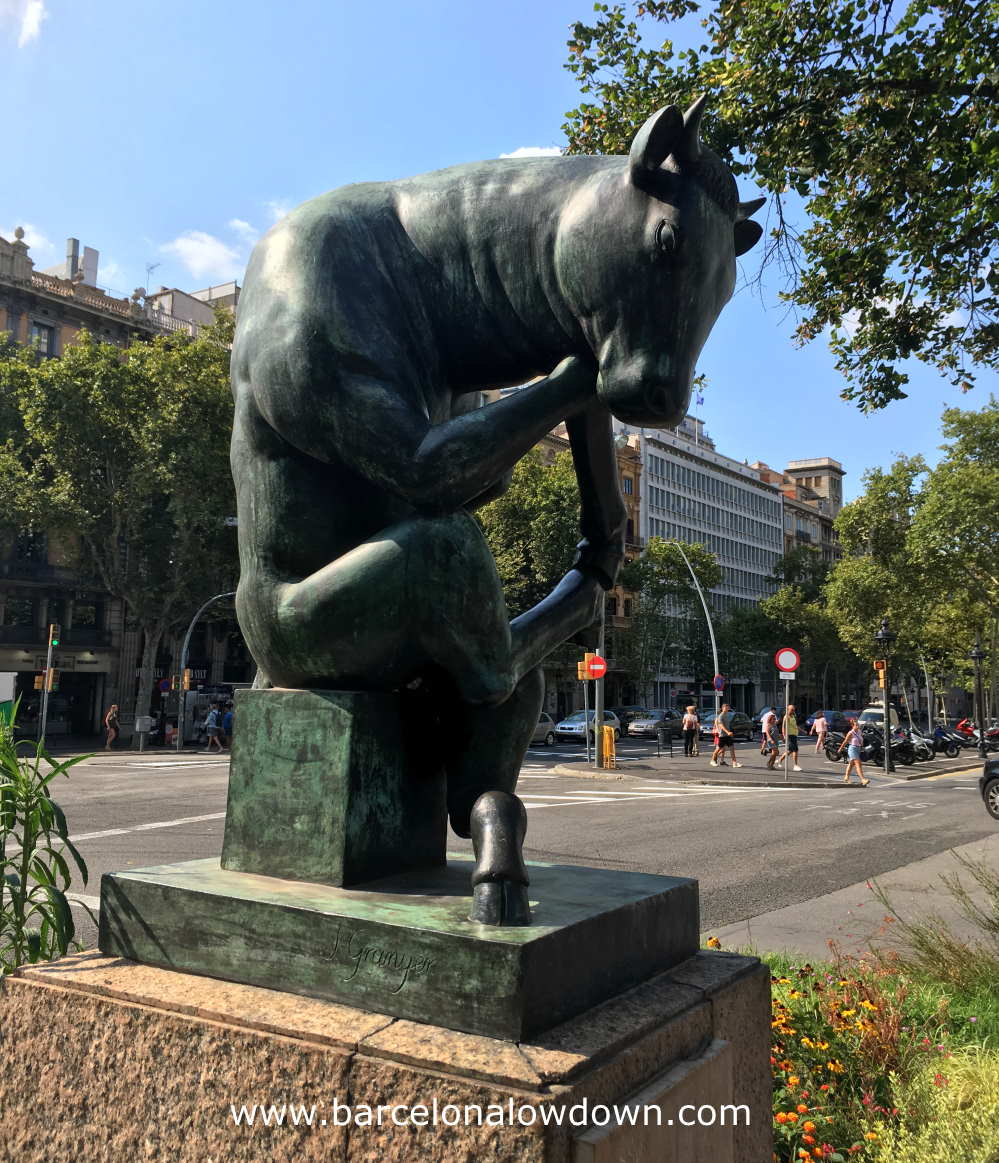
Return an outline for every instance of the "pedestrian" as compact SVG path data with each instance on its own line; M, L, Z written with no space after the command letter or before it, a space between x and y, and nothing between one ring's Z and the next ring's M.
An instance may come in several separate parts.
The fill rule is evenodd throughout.
M225 712L222 717L223 745L231 748L234 713L234 708L231 702L227 704Z
M734 736L731 731L731 710L728 704L723 704L714 722L715 748L709 766L725 766L724 757L726 751L730 752L731 767L738 768L742 766L736 759Z
M119 709L118 704L111 704L111 705L105 716L103 721L106 732L106 743L105 750L111 751L120 734L120 728Z
M813 720L812 726L809 733L816 735L815 753L818 755L824 752L826 736L828 731L828 721L825 716L823 711L820 710Z
M844 782L850 784L851 773L855 768L861 787L867 787L870 781L864 776L861 759L863 742L863 737L856 719L848 719L850 728L838 750L837 754L841 754L844 748L847 747L848 762Z
M785 742L785 754L778 759L791 758L794 772L802 770L798 763L798 728L794 705L789 704L782 722L782 732Z
M700 725L695 705L686 706L686 711L682 720L682 728L684 743L684 756L690 756L696 755L696 743Z
M221 738L222 733L221 714L218 703L214 701L211 705L205 724L208 740L205 752L213 751L212 744L216 745L215 749L221 753L223 749Z
M765 713L761 721L762 738L761 743L761 753L767 757L767 767L773 770L779 751L779 746L776 733L777 721L777 715L773 709L769 708Z

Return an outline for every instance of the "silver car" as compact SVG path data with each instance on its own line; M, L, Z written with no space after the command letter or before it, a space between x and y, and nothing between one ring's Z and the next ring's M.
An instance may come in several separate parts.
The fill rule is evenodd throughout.
M582 710L577 710L558 723L555 729L556 736L559 741L566 741L585 742L587 734L592 742L594 738L595 713L592 709L588 713ZM610 711L605 711L603 717L604 725L613 726L615 734L615 741L621 738L621 724L616 714Z
M628 734L634 736L655 737L659 728L664 726L670 736L678 736L681 732L681 718L678 712L668 709L655 709L633 719L628 726Z
M531 744L542 744L548 746L552 745L556 742L555 725L554 721L549 714L541 712L539 716L539 720L531 739Z

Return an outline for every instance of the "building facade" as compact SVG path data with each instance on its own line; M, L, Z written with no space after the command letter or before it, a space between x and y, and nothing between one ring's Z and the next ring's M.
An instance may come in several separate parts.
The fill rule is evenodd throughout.
M30 728L40 700L34 689L35 676L45 667L49 623L59 623L62 632L53 667L59 671L59 690L50 700L47 734L85 734L98 730L108 704L119 701L128 722L142 642L122 603L76 569L77 546L42 532L0 527L0 671L16 674L16 692L22 701L20 722ZM211 299L238 295L238 289L214 288L188 296L208 318L199 318L194 310L175 316L169 309L172 304L137 290L131 298L118 298L97 287L99 252L69 238L64 262L44 272L36 270L20 227L11 242L0 236L0 334L7 332L16 343L35 346L41 358L59 358L84 328L98 339L124 346L136 339L179 331L194 335L201 324L213 318ZM245 661L226 636L219 638L209 632L196 638L192 661L204 682L222 682L227 668L245 678ZM161 677L169 676L169 643Z
M833 564L842 555L833 521L842 508L844 470L840 462L830 458L791 461L782 473L761 462L755 462L751 467L765 479L781 490L784 509L784 552L788 553L797 548L803 547L815 550L826 564Z

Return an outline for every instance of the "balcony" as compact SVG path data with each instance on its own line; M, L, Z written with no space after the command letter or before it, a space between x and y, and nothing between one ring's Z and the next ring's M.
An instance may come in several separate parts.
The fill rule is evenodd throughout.
M112 631L90 626L82 626L63 630L60 639L60 649L79 648L110 647L112 643ZM0 626L0 645L17 646L37 650L44 650L47 646L47 627L31 626Z
M25 559L11 559L0 562L0 579L66 584L75 586L83 584L79 571L63 566L55 566L47 563Z

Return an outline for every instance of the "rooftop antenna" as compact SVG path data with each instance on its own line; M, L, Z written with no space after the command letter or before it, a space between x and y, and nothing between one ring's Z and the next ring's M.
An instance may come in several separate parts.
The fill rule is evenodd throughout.
M150 277L153 271L161 265L160 261L155 263L149 263L145 264L146 280L145 284L147 292L147 294L150 293Z

